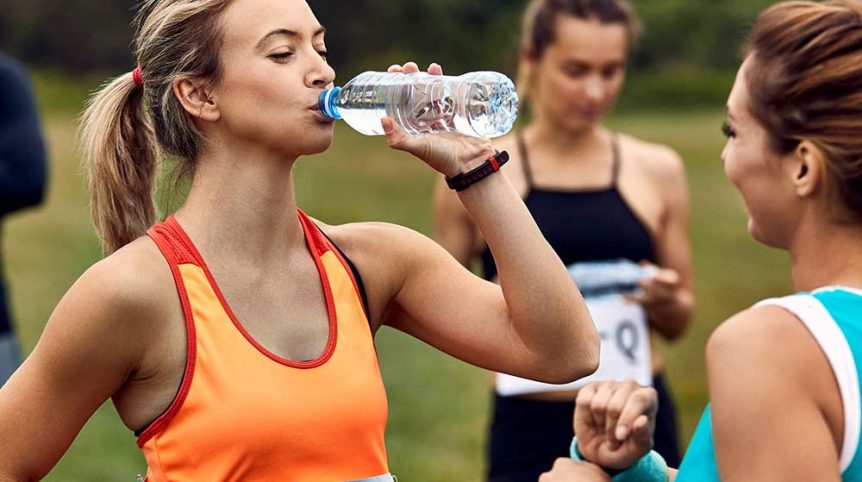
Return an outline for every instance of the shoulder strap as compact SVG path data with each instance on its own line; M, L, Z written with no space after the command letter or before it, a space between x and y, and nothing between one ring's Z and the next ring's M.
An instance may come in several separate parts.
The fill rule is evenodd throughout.
M533 188L534 183L525 141L522 133L524 132L520 131L516 134L516 137L523 173L529 190Z
M857 368L853 354L845 336L828 311L818 299L807 293L800 293L794 295L760 301L754 306L779 306L790 312L800 319L821 347L829 362L838 383L844 410L844 436L843 445L840 455L840 468L843 473L850 465L857 451L862 421L862 407L860 407L860 389Z
M319 256L321 256L329 250L337 257L353 284L355 292L359 298L360 304L370 324L370 313L368 309L368 301L364 283L357 268L353 263L335 243L301 210L297 210L301 222L306 233L306 238L313 246Z
M351 274L353 282L362 302L362 306L368 320L371 320L367 295L367 294L363 280L358 270L355 265L339 246L324 232L320 230L321 234L325 237L329 244L332 246L342 262L349 270L349 274Z
M297 209L298 216L306 234L306 238L310 245L315 251L316 255L321 256L325 253L330 250L330 246L315 223L301 210Z
M164 222L158 223L151 227L147 232L148 236L155 242L165 257L172 265L187 264L191 264L200 265L195 254L195 250L189 246L184 233L178 225L173 216L169 216Z

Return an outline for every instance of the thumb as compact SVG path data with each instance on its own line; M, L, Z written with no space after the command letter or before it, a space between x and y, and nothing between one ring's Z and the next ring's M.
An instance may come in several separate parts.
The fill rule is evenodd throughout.
M427 148L424 136L412 136L405 132L403 128L396 123L389 117L382 117L381 124L389 146L394 149L401 150L423 159L426 154Z

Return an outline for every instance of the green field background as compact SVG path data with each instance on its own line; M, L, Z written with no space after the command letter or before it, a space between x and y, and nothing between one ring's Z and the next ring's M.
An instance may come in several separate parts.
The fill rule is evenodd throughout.
M688 440L706 400L703 349L708 335L724 318L762 298L790 292L787 255L758 245L747 235L745 214L739 198L723 175L720 157L723 140L718 129L724 117L721 104L706 110L630 110L614 115L608 124L615 129L675 148L684 158L691 190L693 246L697 303L693 326L680 342L667 348L668 374L678 403L684 438ZM84 181L75 147L76 119L85 91L96 86L90 81L64 82L49 74L37 74L35 83L50 151L50 185L46 202L41 208L14 215L4 225L3 247L15 318L25 352L32 350L54 306L79 275L100 256L97 241L90 227ZM484 438L490 397L489 374L443 355L416 340L389 329L383 329L376 338L391 407L387 438L391 470L403 481L480 481L484 468ZM339 124L332 148L322 155L300 160L297 169L297 188L300 205L308 213L330 224L366 220L395 222L430 235L430 197L435 174L410 156L389 150L382 138L361 136ZM123 427L111 404L106 404L96 413L47 480L67 482L88 481L130 481L147 469L130 432Z

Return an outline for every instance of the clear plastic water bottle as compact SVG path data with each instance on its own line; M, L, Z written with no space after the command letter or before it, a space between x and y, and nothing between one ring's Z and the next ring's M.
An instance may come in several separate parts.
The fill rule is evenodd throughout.
M382 135L381 117L389 116L410 134L445 132L455 132L472 136L490 138L501 136L510 131L517 117L518 100L514 84L507 76L494 72L474 72L455 77L429 74L424 72L408 73L364 72L348 82L345 86L327 90L321 94L319 104L322 114L334 119L343 119L354 129L365 135Z

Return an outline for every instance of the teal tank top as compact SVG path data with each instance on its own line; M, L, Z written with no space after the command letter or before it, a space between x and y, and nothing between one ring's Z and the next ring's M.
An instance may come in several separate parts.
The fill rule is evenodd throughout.
M860 426L862 422L862 397L857 369L862 366L862 291L840 287L826 287L810 293L801 293L781 298L771 299L760 302L755 306L770 305L780 306L797 316L811 333L826 354L838 382L844 408L845 434L839 461L843 482L862 481L862 451L860 441ZM712 430L711 409L708 404L687 450L675 482L719 482Z

